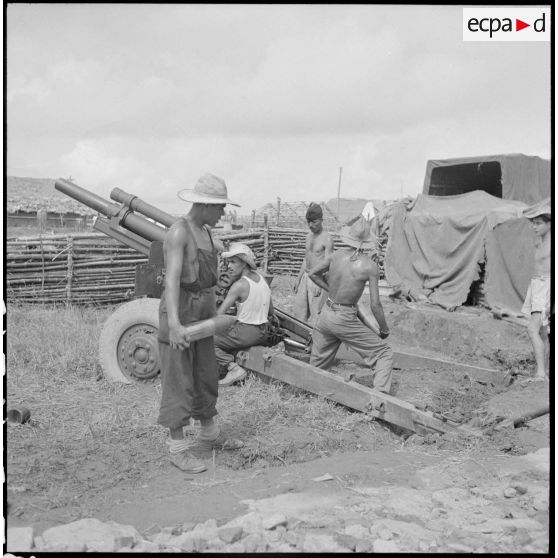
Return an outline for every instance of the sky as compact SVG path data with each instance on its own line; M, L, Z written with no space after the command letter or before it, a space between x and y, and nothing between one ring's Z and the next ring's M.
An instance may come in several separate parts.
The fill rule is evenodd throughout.
M6 15L6 104L7 116L6 163L8 176L68 179L105 197L117 186L174 215L183 212L184 203L175 196L178 189L191 188L206 171L225 179L230 198L241 205L237 214L246 214L280 197L282 201L327 201L340 195L345 198L394 199L422 192L427 160L506 153L521 153L551 157L551 63L549 42L464 42L462 36L462 6L376 5L8 4Z

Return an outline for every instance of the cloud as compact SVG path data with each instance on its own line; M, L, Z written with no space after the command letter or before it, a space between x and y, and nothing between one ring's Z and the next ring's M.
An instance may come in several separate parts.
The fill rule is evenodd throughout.
M385 197L420 191L427 159L513 151L550 155L550 47L543 43L463 43L461 36L461 8L454 6L339 5L271 6L225 5L9 4L7 61L8 169L32 169L36 176L71 176L108 194L114 184L172 208L177 206L173 191L192 183L207 170L224 177L247 211L279 196L286 200L335 197L340 166L343 170L342 193L349 197Z

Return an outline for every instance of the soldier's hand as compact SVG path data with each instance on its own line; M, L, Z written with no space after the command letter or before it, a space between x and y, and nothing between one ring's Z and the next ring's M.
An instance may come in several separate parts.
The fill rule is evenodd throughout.
M169 343L172 349L177 349L184 350L189 348L190 344L188 340L185 328L181 326L176 329L170 329L169 334Z
M380 329L379 334L380 338L383 339L387 338L388 337L390 333L389 330L386 330L384 331Z

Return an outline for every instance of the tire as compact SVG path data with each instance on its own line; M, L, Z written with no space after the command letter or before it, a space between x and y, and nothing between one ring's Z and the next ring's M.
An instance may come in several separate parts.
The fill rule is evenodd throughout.
M141 380L146 380L156 377L160 370L157 335L158 331L158 317L159 299L149 298L140 298L124 304L117 309L106 321L102 328L99 340L99 360L105 376L108 380L125 383Z

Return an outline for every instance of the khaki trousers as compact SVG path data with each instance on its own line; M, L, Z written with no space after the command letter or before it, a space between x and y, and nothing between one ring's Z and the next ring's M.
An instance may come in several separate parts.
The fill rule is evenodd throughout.
M319 316L313 334L313 340L310 364L323 369L329 368L334 361L338 348L342 342L354 349L371 369L373 380L373 387L379 391L389 393L391 386L393 359L393 351L386 341L381 338L358 319L355 308L336 306L330 307L325 304Z

